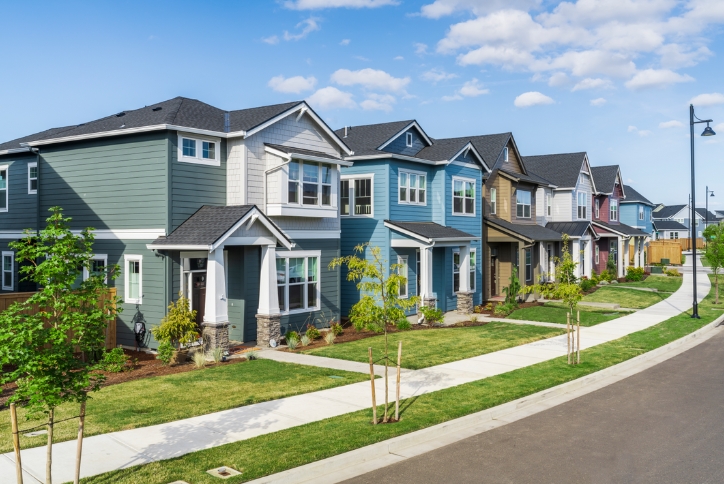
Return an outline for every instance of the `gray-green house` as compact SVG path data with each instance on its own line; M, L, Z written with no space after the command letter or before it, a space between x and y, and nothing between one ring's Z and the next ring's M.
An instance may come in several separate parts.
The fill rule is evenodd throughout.
M170 301L185 293L198 313L198 321L214 345L226 346L229 339L267 345L289 326L295 329L339 317L339 272L326 269L340 251L339 170L350 150L304 101L228 112L195 100L180 97L139 109L121 112L92 122L49 130L0 144L0 239L3 292L33 290L32 286L18 280L18 267L8 243L21 237L23 229L42 227L50 206L61 206L75 228L94 227L96 238L94 250L98 266L119 264L122 272L115 282L123 307L117 334L119 343L134 346L133 323L141 319L150 327L159 323Z

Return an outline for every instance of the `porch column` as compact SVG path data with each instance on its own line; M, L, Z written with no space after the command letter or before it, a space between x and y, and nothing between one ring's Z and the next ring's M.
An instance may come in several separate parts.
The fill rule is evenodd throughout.
M634 266L637 268L641 267L640 255L641 253L641 242L642 242L640 237L635 237L634 240L634 250L635 248L634 257Z
M420 267L421 275L420 279L421 283L421 289L420 293L421 297L421 305L435 307L436 303L436 299L433 294L433 280L432 247L422 247L420 250Z
M594 241L590 240L585 242L584 257L584 276L591 278L592 272L593 259L592 252L592 248Z
M228 350L229 338L228 330L229 326L227 304L226 279L223 246L209 253L207 263L205 307L202 329L205 346L209 349L220 347L224 350Z
M618 252L617 256L618 260L617 262L618 272L618 278L624 277L625 273L624 265L625 255L626 250L624 246L624 242L623 238L619 236L617 239L618 248Z
M571 241L572 248L571 246L571 257L573 261L577 263L575 267L574 274L576 278L580 278L582 274L581 275L580 257L581 259L580 250L580 243L581 245L580 239L575 239Z
M464 245L459 247L460 266L459 269L459 290L457 294L457 306L458 312L465 314L469 314L473 312L474 307L473 298L473 294L470 289L470 245Z
M257 346L264 347L269 347L272 340L278 344L281 337L281 327L280 325L281 317L278 299L276 264L276 245L271 245L261 246L260 280L259 287L259 304L256 316L257 322Z

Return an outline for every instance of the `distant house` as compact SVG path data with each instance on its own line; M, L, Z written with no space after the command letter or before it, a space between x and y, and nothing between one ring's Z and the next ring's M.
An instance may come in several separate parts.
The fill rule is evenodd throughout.
M687 229L690 229L691 209L691 205L685 204L679 205L661 206L654 210L652 215L654 221L662 220L675 221L682 225ZM707 223L710 225L718 223L717 216L711 212L707 212L705 208L697 207L695 211L696 215L695 220L695 230L697 238L702 238L704 229Z
M655 207L653 203L630 185L622 185L626 195L625 199L620 200L620 221L628 225L638 229L648 234L653 238L653 221L652 212Z
M677 240L681 238L689 238L689 229L679 222L672 220L653 220L654 238L657 240L665 239L672 240Z

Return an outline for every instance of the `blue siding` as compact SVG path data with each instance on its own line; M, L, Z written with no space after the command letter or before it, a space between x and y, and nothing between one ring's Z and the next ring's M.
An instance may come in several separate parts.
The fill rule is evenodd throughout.
M409 156L413 156L428 145L426 143L415 128L412 128L399 136L383 149L385 151ZM412 134L412 146L408 147L406 143L407 134L408 132Z
M418 163L401 161L396 160L389 165L389 184L390 220L405 221L431 221L434 202L430 198L433 194L435 190L431 190L430 181L435 172L435 168ZM406 203L400 203L399 198L399 171L406 170L426 174L426 205L421 205Z
M651 220L651 215L652 207L646 205L635 203L621 203L619 207L620 215L620 222L633 227L646 227L640 230L642 230L649 234L653 234L653 226ZM638 215L639 211L639 207L643 207L644 211L644 220L639 220Z
M450 164L445 171L445 213L446 225L466 232L476 236L482 236L482 197L480 196L482 187L482 171L477 169ZM476 181L475 217L469 216L453 215L452 210L452 203L453 189L452 184L454 176L477 180Z

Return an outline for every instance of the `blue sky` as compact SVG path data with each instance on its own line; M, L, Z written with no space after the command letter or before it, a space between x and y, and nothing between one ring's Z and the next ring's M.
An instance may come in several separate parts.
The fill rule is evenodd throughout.
M522 155L587 151L593 165L620 164L625 181L656 203L685 203L689 192L688 103L694 100L699 117L714 119L715 138L696 137L698 201L703 205L705 184L716 191L709 208L724 210L724 0L583 0L564 2L537 0L282 0L275 2L18 2L1 4L0 16L6 20L0 32L0 52L6 66L0 80L0 140L5 141L52 127L75 124L178 96L195 98L224 109L236 109L306 98L332 127L416 118L432 138L513 131Z

